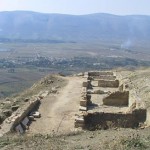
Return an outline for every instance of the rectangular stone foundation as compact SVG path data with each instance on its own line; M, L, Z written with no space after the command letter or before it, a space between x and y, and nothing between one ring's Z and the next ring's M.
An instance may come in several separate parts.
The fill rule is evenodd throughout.
M139 127L139 124L143 123L146 121L146 117L147 111L143 105L142 106L142 101L137 101L138 99L136 92L130 91L131 92L130 94L134 100L131 101L131 96L129 100L129 91L125 91L127 90L125 85L126 83L122 81L119 75L117 78L121 80L117 80L116 81L116 76L113 72L99 72L95 71L91 72L85 73L88 74L88 78L83 81L89 81L89 83L87 86L87 82L83 84L82 92L82 100L80 100L80 105L79 110L82 111L82 115L78 115L83 118L82 119L78 118L75 122L75 127L82 127L83 129L92 130L101 129L116 128L135 128ZM94 93L94 97L93 99L93 95ZM91 100L91 96L92 94L92 98ZM97 84L92 84L95 83Z

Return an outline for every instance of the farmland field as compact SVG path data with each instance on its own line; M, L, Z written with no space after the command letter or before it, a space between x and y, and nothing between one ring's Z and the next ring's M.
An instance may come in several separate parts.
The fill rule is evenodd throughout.
M145 66L150 66L150 55L149 48L150 46L148 42L134 41L131 45L125 46L125 41L116 41L112 40L110 41L101 40L97 41L81 42L57 43L9 43L5 42L0 44L0 98L6 97L19 92L32 85L36 81L42 77L50 73L60 73L71 74L83 71L98 69L97 70L113 69L111 68L126 67L131 68Z

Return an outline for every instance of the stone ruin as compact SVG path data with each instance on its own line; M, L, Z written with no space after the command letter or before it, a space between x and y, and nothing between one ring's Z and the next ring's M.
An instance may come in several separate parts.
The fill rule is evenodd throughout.
M49 91L40 91L38 95L35 95L29 98L24 97L24 101L26 103L20 108L19 108L11 114L11 116L5 119L0 126L0 137L7 133L11 132L24 133L28 130L30 125L32 122L32 121L36 121L34 120L41 117L41 116L40 112L36 111L38 110L41 103L41 100L49 94Z
M30 123L35 119L33 118L38 118L40 117L40 113L36 111L40 104L40 98L38 97L33 98L32 100L28 101L24 107L19 109L16 111L1 124L0 136L2 136L7 133L10 132L17 132L22 134L23 133L27 130L28 130Z
M90 72L85 72L83 76L84 80L82 85L81 94L82 95L80 101L79 112L75 120L75 127L80 127L84 129L92 130L99 129L104 129L120 127L127 128L135 128L145 122L146 118L146 111L144 103L141 101L139 101L135 90L129 91L128 89L128 85L122 80L120 76L113 72L105 71L92 71Z

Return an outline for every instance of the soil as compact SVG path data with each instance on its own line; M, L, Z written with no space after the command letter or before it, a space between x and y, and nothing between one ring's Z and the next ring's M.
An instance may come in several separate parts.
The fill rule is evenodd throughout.
M141 128L136 129L126 128L127 129L119 128L115 128L106 130L88 131L82 131L74 129L74 120L75 116L78 112L79 106L79 102L81 94L81 89L83 77L62 77L67 81L67 85L61 88L57 89L57 93L52 93L43 99L39 108L39 112L41 113L41 118L36 119L36 121L31 124L29 129L26 134L22 136L14 135L6 135L0 139L0 149L5 150L18 150L22 149L35 150L40 150L44 149L51 150L78 150L92 150L96 149L105 150L149 150L150 148L150 119L149 115L147 119L147 124L146 128L139 129ZM124 80L128 80L129 90L136 89L138 95L140 99L146 103L146 107L148 112L150 112L150 85L149 87L150 79L150 68L141 68L143 69L131 71L127 70L116 70L123 76Z
M65 80L67 80L68 84L56 94L51 94L42 100L38 111L41 113L41 118L36 119L30 126L30 128L28 132L29 134L33 133L31 134L41 133L39 134L48 133L60 133L58 134L64 133L68 133L72 131L76 130L74 127L75 114L77 114L79 110L79 100L81 97L81 91L80 91L82 84L82 80L84 79L77 77L65 77Z

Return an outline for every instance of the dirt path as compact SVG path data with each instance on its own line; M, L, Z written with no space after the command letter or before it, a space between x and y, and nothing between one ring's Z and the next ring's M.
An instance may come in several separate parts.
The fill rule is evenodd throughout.
M41 112L41 117L31 124L30 128L29 133L53 133L51 132L60 133L64 133L69 132L74 130L74 124L75 114L79 113L78 112L79 106L79 101L81 96L81 92L82 78L74 77L67 77L68 81L68 84L58 93L60 94L50 95L48 96L44 99L43 99L39 109L40 114Z

